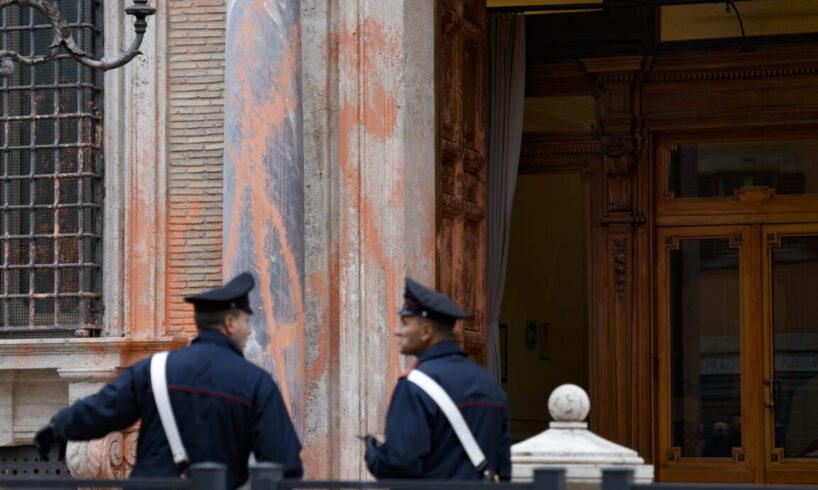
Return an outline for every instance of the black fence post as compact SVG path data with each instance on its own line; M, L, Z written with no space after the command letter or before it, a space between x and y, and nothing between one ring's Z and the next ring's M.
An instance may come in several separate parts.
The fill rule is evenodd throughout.
M266 462L256 462L250 465L250 490L276 490L279 482L284 479L284 466L278 463Z
M532 490L566 490L565 472L565 468L540 468L534 470L534 476Z
M206 462L194 464L189 468L189 472L192 488L198 490L227 490L227 469L225 465L219 463Z
M633 483L633 470L626 468L608 468L602 470L602 486L601 490L630 490Z

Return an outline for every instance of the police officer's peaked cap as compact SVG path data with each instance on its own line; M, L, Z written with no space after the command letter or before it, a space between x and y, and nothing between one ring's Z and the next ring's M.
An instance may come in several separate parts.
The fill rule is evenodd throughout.
M404 296L405 302L403 309L399 313L401 317L416 316L421 316L446 321L453 323L458 319L464 319L470 316L448 297L434 290L424 286L411 278L407 277L405 281L405 292Z
M240 309L245 311L249 314L254 314L249 303L248 293L255 287L255 281L253 277L250 273L242 273L221 287L197 295L186 297L185 301L193 304L196 312L215 312L236 309Z

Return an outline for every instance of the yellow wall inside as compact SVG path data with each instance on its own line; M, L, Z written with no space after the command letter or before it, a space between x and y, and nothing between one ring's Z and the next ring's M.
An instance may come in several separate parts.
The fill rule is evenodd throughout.
M518 179L513 209L508 269L500 322L508 325L508 379L504 386L509 398L514 440L524 439L546 429L548 424L547 399L553 389L564 383L575 383L588 390L588 345L587 244L588 236L588 189L577 174L557 174L553 175L521 175ZM549 322L550 359L540 360L538 348L527 348L525 338L525 326L528 321Z
M747 36L762 36L818 32L818 3L814 0L757 0L736 3L743 20ZM711 5L705 4L661 7L661 41L672 41L717 38L739 37L741 33L737 17L733 11L727 12L723 3Z

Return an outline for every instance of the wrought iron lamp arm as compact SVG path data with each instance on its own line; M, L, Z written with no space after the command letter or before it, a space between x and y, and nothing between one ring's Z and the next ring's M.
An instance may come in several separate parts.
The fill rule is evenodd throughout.
M66 19L53 3L48 0L0 0L0 9L13 5L32 8L40 11L48 17L54 32L54 37L47 53L39 56L24 56L12 51L0 50L0 76L7 77L14 72L14 62L24 65L37 65L45 63L55 58L59 53L60 47L64 47L69 55L82 64L89 67L104 70L109 70L121 67L141 53L139 50L147 28L147 17L155 14L156 10L148 4L148 0L133 0L133 4L125 9L126 13L135 17L134 28L136 35L130 47L125 51L113 57L105 57L98 59L79 48L73 38L70 27Z

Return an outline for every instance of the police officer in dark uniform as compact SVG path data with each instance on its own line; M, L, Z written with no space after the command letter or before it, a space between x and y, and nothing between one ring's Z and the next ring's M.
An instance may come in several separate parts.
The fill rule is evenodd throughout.
M407 277L405 289L405 303L401 313L401 323L396 332L401 354L418 356L414 368L421 371L437 382L457 406L485 457L487 463L503 481L511 478L510 446L511 442L506 395L484 369L471 361L453 339L453 329L457 320L467 318L467 314L447 297ZM377 478L411 478L476 480L485 477L474 466L445 415L433 399L422 389L403 376L398 382L393 394L386 421L385 441L381 443L371 436L366 437L366 462L370 472Z
M249 317L252 313L247 295L255 284L253 277L245 272L220 288L185 299L194 305L198 335L187 348L170 353L167 360L166 375L171 404L182 441L191 463L211 461L222 463L228 467L228 483L232 489L239 486L248 479L248 462L251 451L257 460L284 464L286 478L301 477L303 472L299 454L301 446L278 387L268 373L244 359L242 351L251 332ZM171 477L180 475L180 469L175 465L151 390L150 359L146 359L125 370L122 374L96 394L83 399L62 410L35 437L35 445L45 458L55 444L64 448L66 441L83 441L102 437L110 432L125 429L141 419L136 460L131 476L136 477Z

